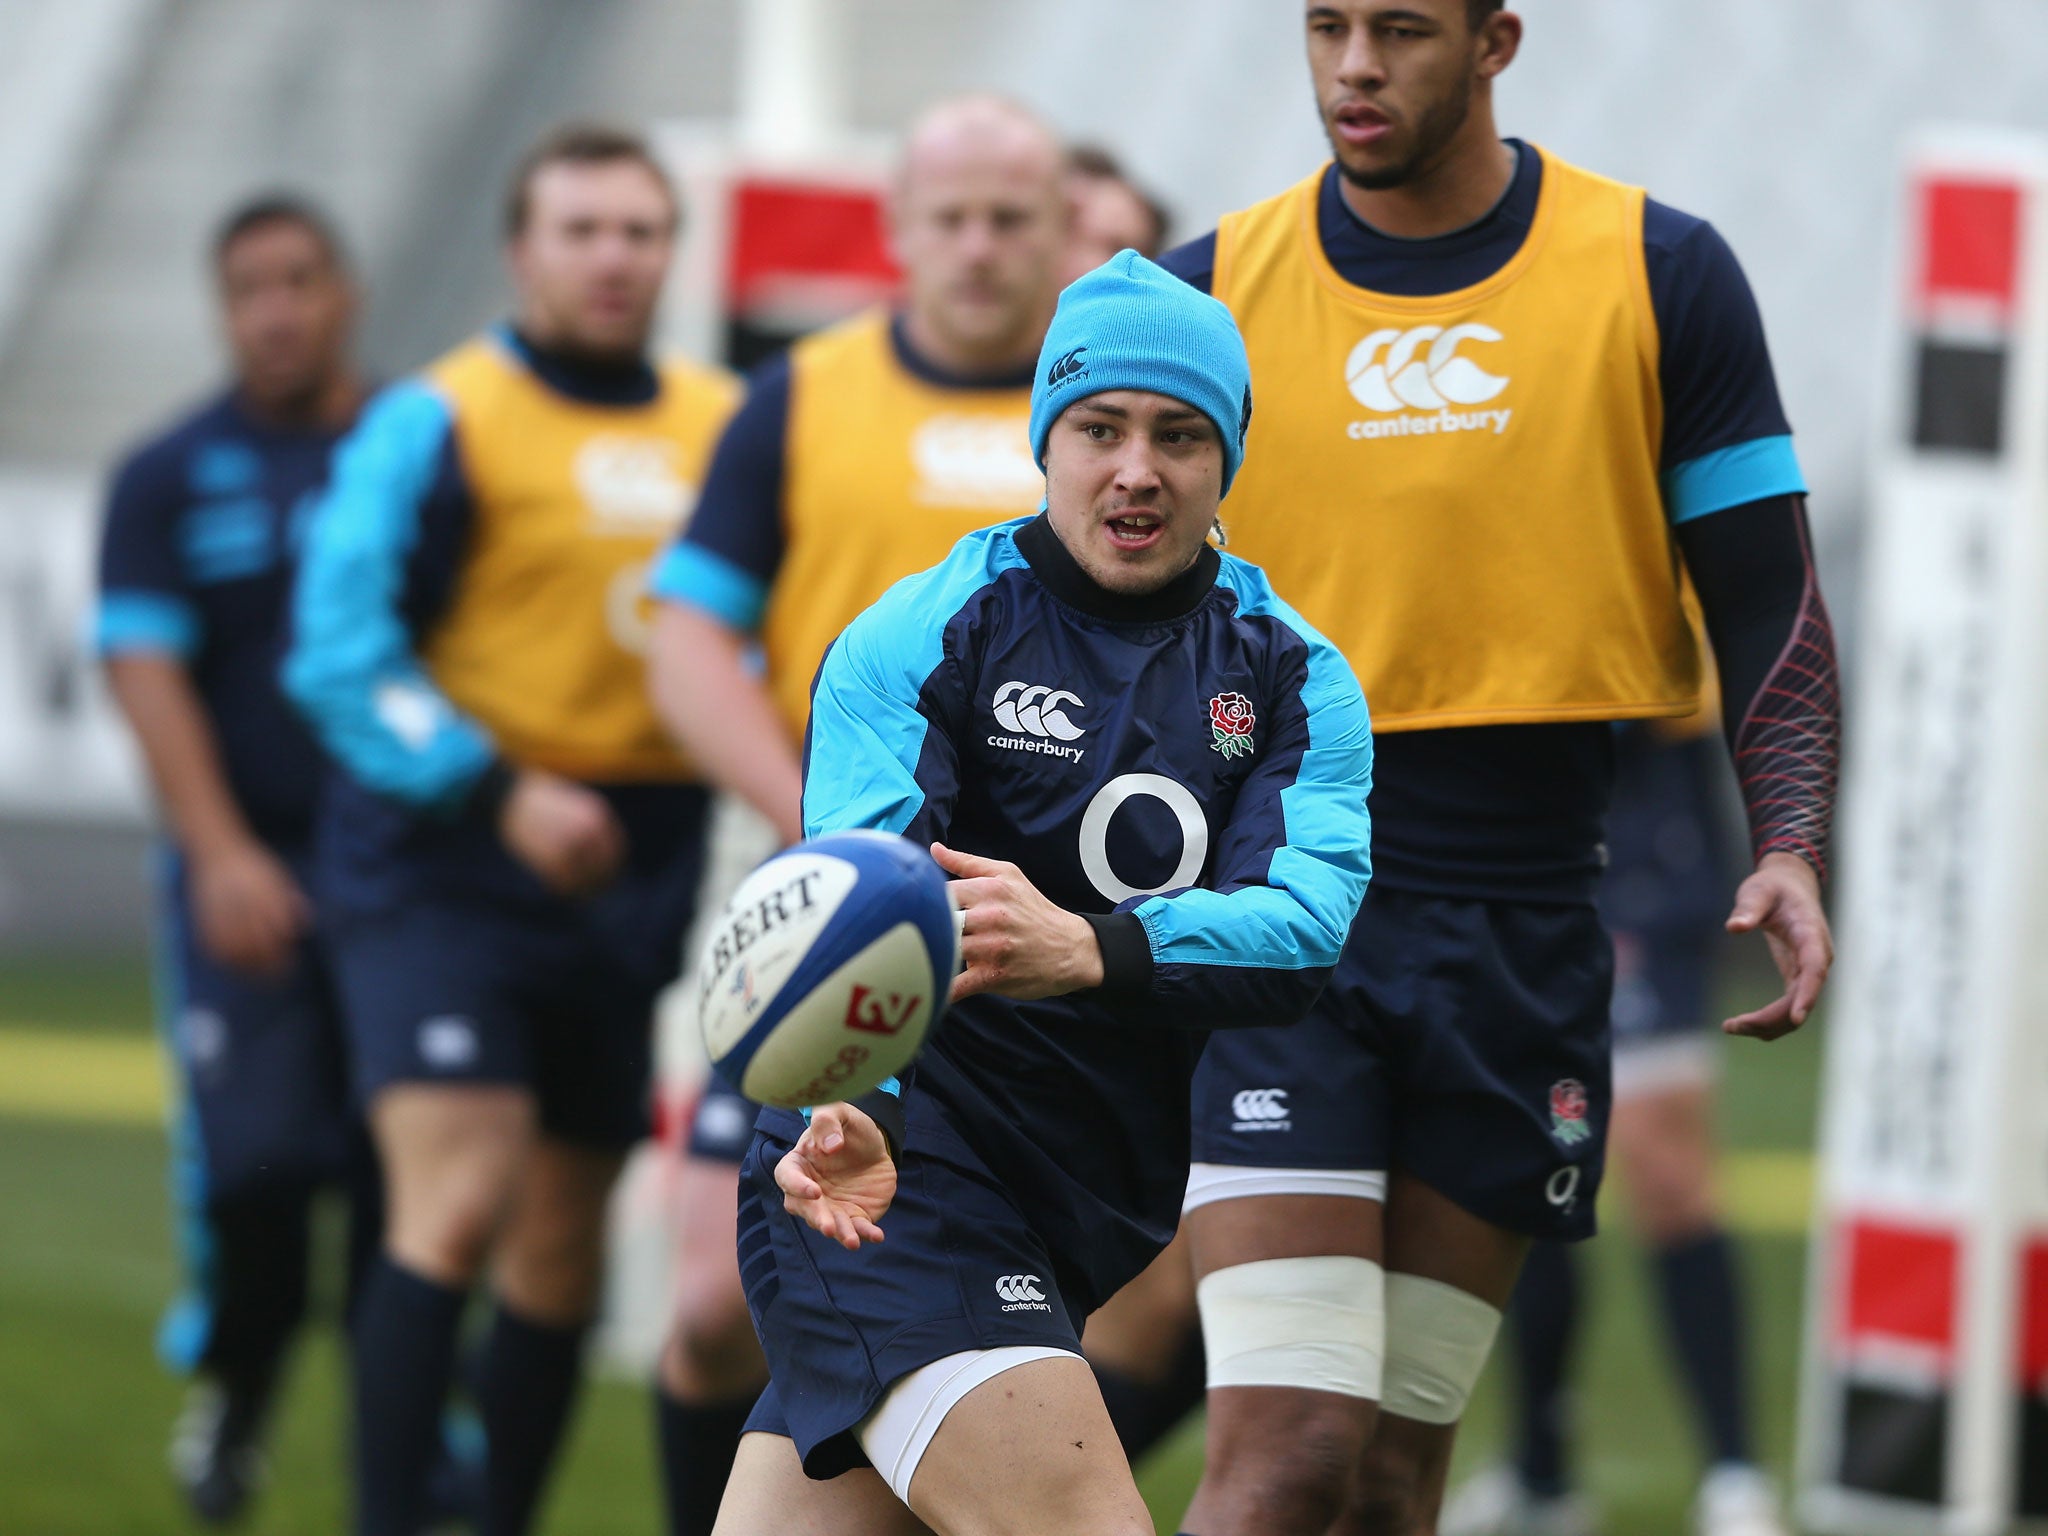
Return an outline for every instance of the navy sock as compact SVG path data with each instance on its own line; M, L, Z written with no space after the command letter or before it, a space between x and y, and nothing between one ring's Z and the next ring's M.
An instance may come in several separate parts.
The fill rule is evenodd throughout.
M1110 1417L1128 1461L1134 1464L1203 1400L1205 1389L1205 1358L1199 1326L1190 1326L1166 1375L1156 1381L1147 1381L1098 1364L1093 1369Z
M1655 1252L1653 1265L1666 1327L1713 1461L1749 1462L1752 1456L1746 1400L1746 1343L1742 1328L1739 1281L1733 1245L1725 1232L1718 1229Z
M710 1536L733 1464L741 1432L758 1395L704 1404L685 1403L658 1388L656 1395L659 1447L666 1497L668 1529L672 1536Z
M297 1187L213 1202L206 1217L213 1248L211 1282L212 1320L201 1368L226 1388L238 1408L260 1418L307 1307L311 1187Z
M376 1259L361 1289L353 1331L355 1383L356 1530L359 1536L416 1536L422 1520L427 1477L441 1444L441 1417L451 1378L466 1292L439 1285L395 1263L387 1254Z
M1565 1244L1539 1242L1532 1247L1510 1304L1512 1348L1516 1366L1514 1377L1520 1437L1516 1460L1518 1478L1529 1492L1552 1498L1565 1492L1568 1485L1565 1373L1578 1322L1580 1289L1577 1261Z
M523 1536L530 1528L580 1384L584 1326L556 1327L521 1317L499 1303L477 1369L476 1394L485 1432L485 1514L481 1536Z

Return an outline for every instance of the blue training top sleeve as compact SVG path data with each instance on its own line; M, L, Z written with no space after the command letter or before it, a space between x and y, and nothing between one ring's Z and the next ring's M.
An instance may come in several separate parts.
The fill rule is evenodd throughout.
M495 758L494 745L483 728L454 709L418 662L407 614L418 562L451 542L447 524L467 514L449 406L432 386L414 379L382 392L336 451L332 479L308 533L294 596L292 642L283 667L283 685L331 756L364 787L419 810L453 810Z
M1334 967L1365 894L1371 871L1369 810L1373 751L1368 709L1353 673L1339 652L1275 595L1258 570L1226 556L1221 579L1238 591L1241 617L1273 620L1277 640L1271 719L1256 769L1240 790L1228 824L1219 837L1209 886L1141 899L1134 907L1154 954L1152 996L1184 1020L1209 1028L1291 1023L1305 1013Z
M99 596L93 631L93 645L101 656L151 652L190 660L203 638L203 620L190 588L178 546L177 525L183 502L180 461L157 445L133 455L117 472L109 496L99 557Z
M1756 300L1733 251L1710 223L1646 199L1644 215L1645 256L1660 341L1660 381L1664 403L1664 435L1660 462L1667 513L1673 524L1770 497L1804 493L1806 488L1780 399Z
M1215 258L1216 235L1213 231L1175 247L1159 256L1158 265L1204 293L1212 293Z
M720 436L696 507L683 533L658 562L650 586L659 599L704 610L736 631L752 634L759 627L783 553L782 495L791 370L785 353L762 364L750 376L747 396Z
M828 651L815 680L805 744L803 814L805 837L858 828L886 829L924 844L944 835L958 790L958 753L947 725L959 687L944 640L944 616L935 627L896 601L900 587L853 621Z

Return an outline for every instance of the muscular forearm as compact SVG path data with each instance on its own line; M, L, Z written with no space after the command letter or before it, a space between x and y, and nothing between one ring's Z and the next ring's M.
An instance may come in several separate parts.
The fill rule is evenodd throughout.
M761 682L747 669L744 638L710 615L676 604L662 604L655 623L650 680L657 708L673 736L691 755L711 783L744 799L769 820L785 843L800 841L802 780L799 755Z
M112 657L106 665L111 691L139 741L157 796L175 839L184 850L195 857L252 840L253 836L227 782L212 725L182 663L168 656L135 654Z
M1750 823L1754 852L1760 861L1771 853L1796 854L1824 876L1840 770L1840 685L1831 624L1817 583L1802 500L1788 495L1718 512L1680 525L1679 539L1703 609L1721 679L1726 733Z

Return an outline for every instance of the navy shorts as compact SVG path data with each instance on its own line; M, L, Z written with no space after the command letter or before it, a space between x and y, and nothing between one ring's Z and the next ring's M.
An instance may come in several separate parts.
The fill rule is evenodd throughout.
M195 929L182 859L167 855L161 869L157 982L158 1004L180 1103L173 1116L181 1203L195 1213L211 1202L341 1178L354 1151L355 1120L350 1101L344 1032L323 944L317 934L301 943L289 973L275 980L251 978L221 965L203 949ZM288 860L303 879L302 861Z
M1329 984L1308 1018L1296 1025L1213 1034L1194 1079L1194 1162L1246 1168L1398 1171L1413 1175L1487 1222L1540 1239L1571 1240L1592 1236L1611 1094L1609 1027L1612 951L1596 912L1588 906L1453 899L1375 887L1371 887Z
M544 1131L565 1140L606 1149L629 1147L648 1133L654 1003L679 963L680 936L656 953L621 955L607 937L602 902L558 912L453 897L415 900L388 913L351 917L336 926L333 949L347 1011L357 1097L367 1105L382 1088L399 1083L512 1084L534 1091Z
M1060 1282L1060 1267L1002 1184L915 1084L906 1096L907 1142L916 1149L900 1164L897 1197L880 1222L887 1240L851 1253L786 1212L773 1170L801 1132L802 1118L789 1111L765 1111L742 1168L737 1244L741 1277L754 1323L770 1366L771 1379L745 1429L785 1435L794 1441L810 1477L824 1479L869 1463L851 1431L879 1402L890 1385L935 1360L963 1351L1036 1345L1079 1353L1083 1317L1071 1315Z
M686 1155L691 1158L737 1165L743 1163L751 1144L759 1106L732 1089L715 1074L708 1079L695 1107L686 1144Z

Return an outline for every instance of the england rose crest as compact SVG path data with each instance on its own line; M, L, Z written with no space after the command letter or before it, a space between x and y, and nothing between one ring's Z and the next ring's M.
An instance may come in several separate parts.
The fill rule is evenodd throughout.
M1214 749L1228 757L1248 755L1254 750L1253 733L1256 723L1256 716L1251 701L1241 694L1234 692L1225 692L1214 697L1208 702Z
M1553 1123L1552 1132L1557 1141L1565 1145L1575 1145L1591 1135L1591 1128L1587 1120L1588 1105L1586 1089L1580 1081L1568 1078L1555 1082L1550 1091L1549 1100Z

